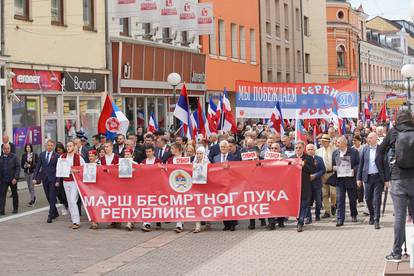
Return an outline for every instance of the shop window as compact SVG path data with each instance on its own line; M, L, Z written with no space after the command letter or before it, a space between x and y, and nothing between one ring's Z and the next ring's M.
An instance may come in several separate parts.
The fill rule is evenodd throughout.
M157 117L158 123L159 128L163 128L166 129L165 114L166 116L165 111L166 109L165 98L158 98L157 101L158 119Z
M141 97L139 97L136 99L137 103L137 110L136 108L137 116L137 128L140 127L145 127L146 118L145 113L145 98Z
M64 100L64 116L76 116L77 114L77 98L75 97L65 97Z
M85 134L88 138L90 142L93 135L97 134L97 127L99 118L101 111L101 97L92 98L88 98L80 97L79 103L80 123L80 128Z
M64 121L65 123L64 127L65 135L65 143L66 143L73 140L73 139L77 137L76 130L76 119L74 118L69 118L71 119L65 119Z
M150 114L154 114L155 117L156 115L156 110L155 112L156 107L155 102L155 98L147 98L147 118L148 118L152 115Z
M125 100L125 115L129 120L129 127L127 132L129 133L132 132L134 133L135 128L134 119L134 98L132 97L126 97Z
M57 97L55 96L51 96L53 97L43 97L43 115L57 115Z
M121 29L120 35L123 36L128 36L130 35L129 26L129 18L120 18L120 31Z

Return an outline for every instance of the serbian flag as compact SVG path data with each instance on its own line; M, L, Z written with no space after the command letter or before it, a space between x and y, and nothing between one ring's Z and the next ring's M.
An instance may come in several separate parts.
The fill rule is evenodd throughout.
M121 134L126 135L129 125L129 121L127 117L123 114L115 103L111 99L107 94L103 108L98 121L98 133L105 134L108 140L114 140L117 134Z
M317 137L318 135L317 130L317 126L315 123L313 126L313 137L314 145L317 146L318 144Z
M210 96L207 114L207 119L209 127L209 129L211 133L217 133L218 123L220 117L217 109L217 105L214 102L212 97Z
M183 85L181 93L177 103L173 114L181 123L184 132L184 136L190 139L194 138L193 133L193 128L191 118L190 109L189 111L188 97L186 87L187 86Z
M225 131L230 131L233 133L237 133L237 126L234 119L233 115L231 112L231 107L230 103L226 89L224 89L223 96L221 102L221 111L222 113L220 125L222 130Z
M388 116L386 107L386 103L385 100L382 106L381 110L378 116L378 122L386 122L386 121L388 118Z
M338 129L340 135L342 135L342 132L341 127L342 121L338 114L338 104L335 97L332 109L333 123L335 128Z
M369 95L365 98L364 107L364 115L365 121L370 120L371 118L371 111L370 113L371 108L370 97Z
M159 130L157 122L155 118L154 113L151 113L151 115L149 119L148 126L148 131L152 133L154 133Z
M277 103L273 112L272 113L269 123L269 127L273 129L277 132L280 133L284 133L284 127L283 118L280 106L280 102L277 102Z
M202 134L204 137L208 137L212 134L211 133L209 126L209 123L204 113L201 106L200 101L198 101L198 107L196 111L195 110L194 115L197 125L197 130L198 134Z
M305 144L305 145L307 144L307 140L306 131L302 122L300 119L296 119L295 135L296 141L302 140Z

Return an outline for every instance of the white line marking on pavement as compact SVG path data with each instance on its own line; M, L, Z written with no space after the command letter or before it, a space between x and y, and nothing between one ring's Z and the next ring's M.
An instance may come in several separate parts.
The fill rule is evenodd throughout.
M22 213L20 213L3 218L0 219L0 223L19 218L34 214L45 211L49 210L49 209L48 205L47 207L44 207L29 211ZM58 208L62 206L62 204L57 204L56 207Z
M172 231L169 231L158 236L152 239L142 243L123 252L119 254L97 263L80 271L72 274L78 276L82 275L95 276L100 276L106 274L132 262L143 256L148 253L154 250L164 246L169 243L185 235L190 232L185 232L178 234Z

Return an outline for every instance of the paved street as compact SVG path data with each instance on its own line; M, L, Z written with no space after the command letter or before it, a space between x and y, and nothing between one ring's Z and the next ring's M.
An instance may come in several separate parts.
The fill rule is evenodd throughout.
M365 275L381 275L384 267L384 255L390 251L392 240L392 207L389 203L385 217L382 222L382 229L377 231L367 224L365 216L360 215L358 223L346 223L345 227L338 229L332 221L324 221L306 227L304 233L297 233L293 222L288 223L286 228L270 232L259 228L253 231L247 230L247 223L242 223L236 232L222 232L222 224L214 224L210 231L194 234L188 231L178 235L171 231L164 230L145 233L138 231L112 230L102 229L94 231L88 229L89 225L84 216L82 227L77 231L69 229L69 218L60 216L57 221L51 224L46 223L47 212L45 211L17 218L9 217L7 221L0 221L1 242L0 265L2 269L1 275L179 275ZM20 194L23 202L28 193L24 189ZM191 230L194 224L185 224L186 230ZM166 228L172 228L174 224L166 224ZM18 259L20 264L15 266Z

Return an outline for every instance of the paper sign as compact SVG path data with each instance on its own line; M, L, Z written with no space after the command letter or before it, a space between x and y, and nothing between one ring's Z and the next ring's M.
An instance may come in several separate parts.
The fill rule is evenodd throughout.
M174 160L174 164L191 164L191 158L189 157L175 157Z
M265 154L265 160L274 160L279 159L281 158L281 154L277 152L273 152L267 151Z
M96 183L96 163L87 163L84 165L83 176L83 182L86 183Z
M70 176L71 166L70 161L65 158L59 158L57 162L56 173L56 177L61 177L66 178Z
M195 184L207 184L207 178L208 168L208 164L204 163L203 164L195 163L193 166L192 183Z
M254 150L253 152L246 152L241 154L241 157L243 161L250 160L255 160L259 158L257 158L257 154Z
M132 158L120 158L119 161L119 178L132 178L132 162L133 162Z

